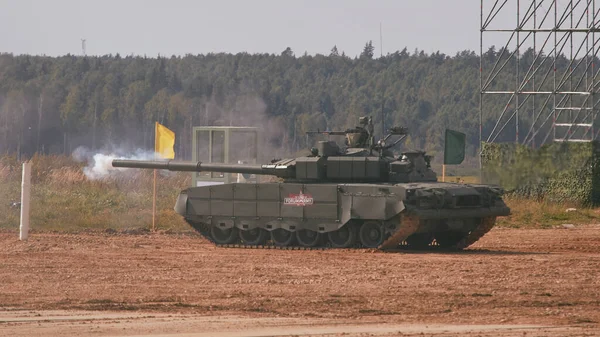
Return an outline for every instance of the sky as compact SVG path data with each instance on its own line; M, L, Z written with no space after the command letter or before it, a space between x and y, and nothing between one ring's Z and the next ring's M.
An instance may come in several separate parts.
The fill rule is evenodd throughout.
M359 55L367 41L372 40L377 55L390 53L406 47L410 53L417 48L428 53L439 51L450 56L467 49L479 53L480 37L480 0L474 0L256 0L168 0L0 0L0 52L18 54L49 55L82 54L82 39L86 39L86 54L91 55L119 54L124 55L145 55L149 57L223 52L274 53L279 54L289 46L297 56L304 54L328 54L334 45L351 57ZM491 36L484 40L484 46L503 46L508 36ZM515 25L515 14L500 15L496 20L511 27ZM486 0L486 6L494 1ZM380 25L383 37L381 42Z

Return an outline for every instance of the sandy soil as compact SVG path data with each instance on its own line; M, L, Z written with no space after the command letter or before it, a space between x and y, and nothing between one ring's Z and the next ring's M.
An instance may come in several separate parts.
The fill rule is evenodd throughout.
M600 334L600 225L568 229L525 230L521 229L494 229L470 249L462 252L399 252L387 253L362 250L294 251L216 248L195 235L53 234L33 234L28 242L20 242L16 233L0 233L0 336L60 335L131 336L264 336L295 335L394 336L398 335L455 336L587 336Z

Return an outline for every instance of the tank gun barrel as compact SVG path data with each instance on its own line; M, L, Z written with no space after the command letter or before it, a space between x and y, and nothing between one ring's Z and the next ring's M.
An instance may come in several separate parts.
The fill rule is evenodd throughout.
M285 165L279 165L275 164L263 165L231 164L194 162L169 160L165 161L151 161L129 160L119 160L112 160L112 167L151 169L163 169L171 171L204 172L240 173L245 174L270 175L286 178L294 177L295 172L292 167Z

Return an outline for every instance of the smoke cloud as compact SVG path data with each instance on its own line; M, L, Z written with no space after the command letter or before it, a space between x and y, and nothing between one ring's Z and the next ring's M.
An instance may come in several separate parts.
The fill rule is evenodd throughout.
M112 166L112 160L117 159L144 160L153 160L159 157L152 151L146 151L141 149L137 149L129 153L123 150L117 150L108 152L104 151L92 151L85 147L79 147L72 153L72 157L79 162L87 162L87 166L82 169L87 178L91 180L96 180L108 178L112 175L129 170L128 168L116 168Z
M212 99L204 105L195 123L199 126L243 126L254 127L258 128L259 162L265 162L277 157L288 157L292 151L286 147L291 139L295 136L293 128L285 125L285 118L281 116L272 116L267 113L267 105L257 92L254 84L244 80L233 90L229 93L225 101L219 103ZM243 147L247 146L244 140L230 139L230 150L244 152ZM238 159L244 160L247 158L233 158L233 162Z

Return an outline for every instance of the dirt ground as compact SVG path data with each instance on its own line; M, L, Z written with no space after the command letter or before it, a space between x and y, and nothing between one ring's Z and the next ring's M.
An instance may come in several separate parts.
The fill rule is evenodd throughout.
M0 232L0 336L63 335L126 336L338 336L585 336L600 335L600 225L573 228L533 230L495 228L470 249L462 252L378 252L367 250L294 251L217 248L195 235L157 234L141 235L100 233L80 234L33 233L27 242L18 241L17 233Z

